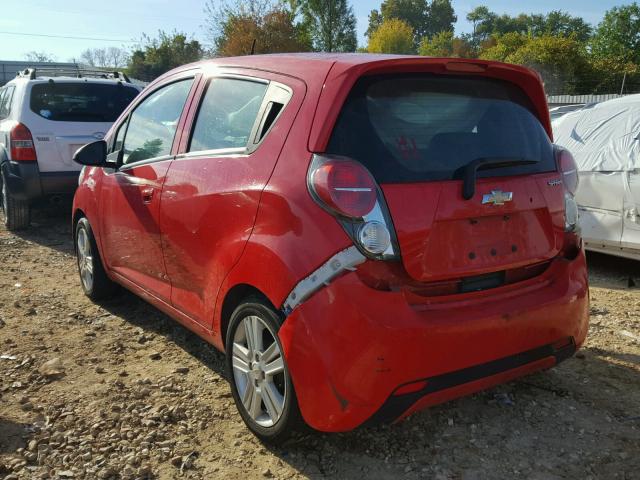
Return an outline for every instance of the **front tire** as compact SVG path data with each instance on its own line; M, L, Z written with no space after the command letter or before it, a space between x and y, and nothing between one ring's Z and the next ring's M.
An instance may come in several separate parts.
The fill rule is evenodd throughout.
M304 426L294 389L277 332L281 323L280 316L266 301L259 297L250 297L233 312L226 337L227 363L233 397L241 417L249 429L261 440L274 444L283 443L293 432L301 430Z
M83 217L78 221L75 231L75 247L79 274L82 287L84 292L91 300L96 301L104 300L113 297L117 290L117 285L109 279L105 271L89 221Z
M28 228L30 224L30 206L27 202L13 198L8 190L4 177L2 173L1 184L1 198L0 202L3 213L4 224L9 231L17 231Z

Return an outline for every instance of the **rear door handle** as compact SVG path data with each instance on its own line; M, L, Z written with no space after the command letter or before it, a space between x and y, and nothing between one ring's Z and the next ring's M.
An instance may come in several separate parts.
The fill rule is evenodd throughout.
M149 204L152 202L154 193L154 189L152 188L146 188L142 190L142 199L144 204Z

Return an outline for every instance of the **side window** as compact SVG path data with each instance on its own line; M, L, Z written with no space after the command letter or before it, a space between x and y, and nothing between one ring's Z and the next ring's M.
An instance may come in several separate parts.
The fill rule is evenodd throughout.
M123 147L124 141L124 135L126 131L128 122L128 117L118 128L116 134L115 139L112 146L111 153L120 151Z
M258 113L269 84L252 81L227 78L214 78L210 83L205 93L199 109L189 147L190 152L220 149L239 148L246 148Z
M157 157L169 155L176 131L177 125L194 79L186 79L168 85L158 90L145 99L131 114L123 148L123 163L127 164ZM121 131L125 130L121 126ZM121 135L120 130L117 135Z
M12 100L15 87L12 85L4 88L0 97L0 120L8 117L10 113Z

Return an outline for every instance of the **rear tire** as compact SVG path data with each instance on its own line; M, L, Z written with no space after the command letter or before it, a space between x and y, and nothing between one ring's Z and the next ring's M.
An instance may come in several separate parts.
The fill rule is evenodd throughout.
M30 224L30 207L28 203L22 200L15 199L9 192L4 179L4 174L2 174L1 183L1 200L0 202L3 214L3 218L4 224L9 231L17 231L28 228Z
M227 365L233 397L240 415L247 426L260 440L273 444L283 443L295 432L302 431L305 427L298 405L296 396L278 335L281 322L280 316L264 299L258 296L248 297L232 314L226 337Z
M85 294L93 301L105 300L114 296L117 291L117 285L109 279L105 271L89 221L83 217L77 223L74 237L77 262L81 285Z

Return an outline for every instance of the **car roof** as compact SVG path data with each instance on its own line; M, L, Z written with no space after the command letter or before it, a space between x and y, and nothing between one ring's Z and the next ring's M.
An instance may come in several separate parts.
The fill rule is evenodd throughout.
M299 78L308 81L317 80L316 74L319 69L329 70L333 66L342 66L347 67L388 60L409 59L419 59L424 60L429 57L402 55L351 53L337 53L306 52L300 53L264 54L232 57L223 57L205 60L180 67L174 71L191 69L197 67L206 69L207 67L248 68L271 71Z

